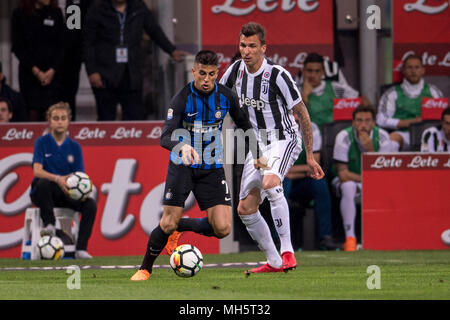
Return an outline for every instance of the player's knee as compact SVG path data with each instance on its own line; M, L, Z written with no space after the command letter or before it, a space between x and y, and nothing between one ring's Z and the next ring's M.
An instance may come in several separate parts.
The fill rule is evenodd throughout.
M160 222L160 226L163 231L167 234L171 234L177 229L178 225L178 224L176 220L169 217L163 217Z
M231 230L231 224L226 223L219 226L215 226L214 229L215 234L217 238L221 239L224 238L230 234Z
M341 190L343 197L354 197L356 194L357 188L357 184L353 181L346 181L341 184Z
M240 200L237 211L239 215L247 215L252 214L257 212L258 208L258 206L254 206L248 203L241 201Z

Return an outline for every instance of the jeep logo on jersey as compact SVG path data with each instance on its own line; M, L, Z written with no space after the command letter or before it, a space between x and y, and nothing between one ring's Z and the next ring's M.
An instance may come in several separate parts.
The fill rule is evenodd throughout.
M252 98L245 97L245 96L246 95L242 94L240 99L239 100L241 107L244 105L248 107L252 107L257 109L259 111L265 107L265 103L263 101L254 99Z

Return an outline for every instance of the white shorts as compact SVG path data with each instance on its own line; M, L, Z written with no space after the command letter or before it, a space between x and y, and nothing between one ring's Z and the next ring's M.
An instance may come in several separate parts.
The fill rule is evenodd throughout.
M262 150L264 155L268 160L268 166L272 169L264 170L254 168L254 159L250 151L247 155L245 162L241 180L240 193L240 200L245 199L253 188L258 187L261 191L261 202L265 197L265 193L263 192L262 183L263 176L269 174L274 174L278 176L282 183L285 176L294 163L297 159L302 149L302 147L300 135L297 135L297 140L278 140L271 143Z

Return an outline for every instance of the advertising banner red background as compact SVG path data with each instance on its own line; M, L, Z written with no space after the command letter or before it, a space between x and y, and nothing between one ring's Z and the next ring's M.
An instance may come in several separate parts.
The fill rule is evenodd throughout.
M362 158L363 163L362 182L363 186L362 195L362 236L364 249L379 250L409 250L450 249L441 240L441 235L443 231L450 229L450 203L448 199L450 187L450 154L406 153L398 153L396 154L364 154Z
M334 121L341 120L352 120L353 118L353 112L361 103L361 98L359 97L357 98L343 98L339 99L335 98L333 100L333 119Z
M144 255L149 233L158 224L162 211L161 203L169 156L169 152L158 145L163 122L149 121L150 122L74 123L70 125L70 136L82 145L86 170L97 189L98 197L98 208L92 235L89 242L88 251L95 256L124 255ZM34 140L46 130L45 124L9 124L0 126L0 257L20 257L21 244L14 240L14 233L19 234L24 225L24 214L26 207L20 209L12 209L28 204L22 199L30 199L27 195L32 178L31 162ZM219 240L215 238L207 238L190 232L183 235L180 241L193 244L205 253L219 253ZM200 211L193 197L189 196L183 216L203 217L204 213ZM27 158L18 163L16 158ZM9 182L12 178L16 177L16 181ZM7 245L11 242L17 242L13 245ZM18 164L11 166L11 161Z
M439 120L441 119L443 110L447 108L449 104L448 103L449 99L447 98L424 98L426 97L422 98L421 114L421 118L424 120Z
M393 2L393 25L394 61L401 61L404 56L411 52L421 55L428 75L450 75L450 5L448 0L428 0L424 1L410 0L397 0Z
M274 1L264 4L260 1L254 0L250 1L236 0L227 1L223 0L202 0L202 48L216 51L222 59L222 66L221 71L228 66L230 60L238 50L239 35L242 25L252 21L262 24L266 29L267 57L275 63L279 64L289 70L294 78L298 73L299 69L303 68L302 62L306 57L307 53L315 51L333 60L333 14L332 1L318 0L313 2L295 1Z

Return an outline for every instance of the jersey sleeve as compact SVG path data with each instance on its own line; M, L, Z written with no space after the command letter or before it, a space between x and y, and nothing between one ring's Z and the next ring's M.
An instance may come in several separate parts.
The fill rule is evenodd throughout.
M286 102L287 109L291 110L294 106L302 101L301 95L296 84L289 73L285 70L282 70L279 74L276 81L279 91L283 97Z
M162 131L160 145L164 148L170 151L177 145L180 143L179 140L172 140L172 134L176 129L181 128L183 117L185 110L185 100L182 95L183 90L182 92L176 95L172 100L169 107Z
M376 121L379 126L388 129L396 129L399 119L392 118L395 113L396 107L397 92L393 86L392 88L385 93L380 99L378 107L378 112Z
M32 163L39 163L43 165L44 163L44 150L42 140L43 139L39 138L37 140L36 138L34 145L33 158Z
M313 138L313 152L319 152L321 151L322 143L322 139L320 131L318 127L315 123L311 122Z
M377 151L382 153L386 152L390 152L391 150L391 144L388 132L380 128L379 131L379 151Z
M336 161L344 163L348 163L348 155L350 144L350 140L348 134L346 130L341 130L336 137L335 142L333 153L333 159Z
M219 83L231 89L234 85L236 81L238 71L240 66L241 60L238 60L231 65L230 65L220 80Z

